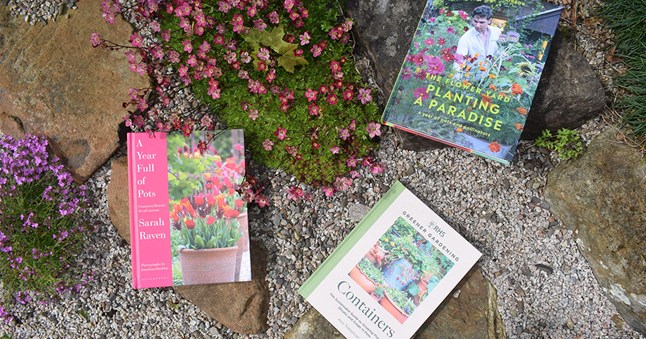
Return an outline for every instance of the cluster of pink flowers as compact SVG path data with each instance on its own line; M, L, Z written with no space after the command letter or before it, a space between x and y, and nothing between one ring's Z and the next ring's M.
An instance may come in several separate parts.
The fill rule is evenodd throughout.
M311 14L303 0L285 0L275 3L265 0L220 0L210 6L200 0L178 0L162 3L150 0L137 0L137 10L130 13L145 21L155 34L154 39L146 39L140 31L132 34L129 46L123 46L107 41L95 33L89 38L93 47L125 49L130 69L137 74L150 76L153 85L147 89L131 89L129 105L136 107L136 111L125 117L125 125L135 130L180 130L186 135L197 129L213 130L216 124L202 112L194 111L169 113L174 94L181 90L171 79L169 69L173 69L184 87L203 86L202 92L217 105L230 105L229 91L246 90L250 99L240 103L243 115L251 122L263 121L269 117L265 104L278 102L276 109L287 114L306 114L310 121L321 119L327 114L339 114L330 108L343 104L369 105L373 99L371 89L347 80L343 70L347 60L345 56L329 61L330 74L316 87L301 89L288 88L280 77L286 72L293 73L294 67L300 68L333 53L328 51L330 44L347 44L353 24L348 18L330 29L325 37L317 27L304 27ZM320 150L321 144L314 127L308 143L287 124L275 124L272 134L259 136L261 152L278 152L291 156L292 161L300 161L313 150ZM352 154L356 152L347 148L356 147L354 130L357 122L353 120L347 127L331 126L339 132L338 145L325 145L334 155ZM123 10L118 0L103 0L102 9L104 18L111 23L116 14ZM381 134L380 125L375 121L361 121L361 138L376 138ZM178 24L178 29L167 29L159 23L170 18ZM299 106L303 99L307 101L306 110Z

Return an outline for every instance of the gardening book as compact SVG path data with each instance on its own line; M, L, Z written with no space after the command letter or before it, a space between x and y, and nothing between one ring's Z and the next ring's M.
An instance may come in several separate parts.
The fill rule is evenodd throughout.
M382 117L382 123L492 159L508 164L512 161L543 70L549 49L560 15L561 7L536 0L505 0L473 1L428 0L422 16Z
M242 130L226 130L211 132L194 132L188 136L178 133L131 133L127 134L130 223L130 233L133 288L140 288L219 283L251 280L247 210L247 205L237 190L245 176L244 139Z
M333 252L301 287L298 292L347 338L408 338L412 336L476 262L481 254L442 219L400 183L396 182Z

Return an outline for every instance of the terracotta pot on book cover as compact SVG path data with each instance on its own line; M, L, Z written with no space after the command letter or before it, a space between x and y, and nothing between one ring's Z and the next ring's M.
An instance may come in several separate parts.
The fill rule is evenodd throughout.
M369 294L370 294L375 290L376 286L374 282L369 278L356 266L350 271L349 276L364 290Z
M241 213L237 218L239 225L239 231L242 235L236 244L238 248L236 256L236 268L235 272L236 280L239 280L242 260L244 253L249 250L249 239L248 222L247 213Z
M405 313L390 300L387 293L386 292L379 302L382 307L388 312L395 317L396 320L403 324L408 318L408 315Z
M181 266L183 285L205 284L231 282L235 281L236 260L237 246L232 247L194 250L190 249L183 249L179 250L179 257Z

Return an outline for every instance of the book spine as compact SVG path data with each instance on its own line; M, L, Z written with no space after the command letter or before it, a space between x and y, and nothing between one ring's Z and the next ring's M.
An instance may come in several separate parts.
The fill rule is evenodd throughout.
M129 209L130 225L131 264L132 274L132 282L133 288L140 288L138 271L139 267L138 262L138 257L137 253L138 243L136 236L137 232L136 228L137 210L138 212L137 203L137 199L135 198L136 186L136 174L135 176L136 161L135 152L134 152L137 134L131 133L127 133L127 148L128 170Z

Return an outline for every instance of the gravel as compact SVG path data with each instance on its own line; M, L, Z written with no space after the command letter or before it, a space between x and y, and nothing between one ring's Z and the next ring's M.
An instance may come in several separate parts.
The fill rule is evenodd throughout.
M286 187L298 184L293 177L282 172L249 170L271 182L267 192L271 202L270 208L250 208L250 230L252 238L262 241L268 252L267 282L271 294L267 332L250 338L281 338L310 307L297 293L298 288L348 233L362 216L386 191L395 180L400 180L484 254L478 265L498 290L498 304L509 338L559 337L583 337L637 338L641 336L623 322L598 285L589 266L577 248L574 234L552 215L543 196L547 173L560 162L555 156L524 141L520 145L518 154L511 166L506 166L450 148L419 152L402 150L401 141L392 130L385 128L376 158L385 164L385 172L377 176L364 170L348 191L327 199L320 190L304 187L313 198L297 203L287 199ZM33 303L12 309L18 320L8 324L1 324L0 331L19 338L44 337L64 337L227 338L241 337L209 317L169 288L133 290L130 281L130 257L128 244L118 236L108 217L107 188L111 175L109 162L88 181L92 205L85 218L98 229L89 239L89 245L78 258L79 270L94 273L94 280L79 293L66 295L60 300L47 303ZM27 17L27 21L53 18L32 8L38 1L8 1L14 14ZM604 119L595 119L578 130L588 142L605 127ZM50 0L51 4L70 3Z
M54 22L58 16L66 14L68 9L75 9L77 8L76 4L77 0L2 0L0 4L4 4L9 6L10 12L13 16L23 17L24 21L32 25L39 23L47 24L50 20Z

